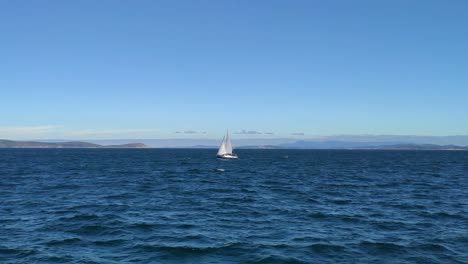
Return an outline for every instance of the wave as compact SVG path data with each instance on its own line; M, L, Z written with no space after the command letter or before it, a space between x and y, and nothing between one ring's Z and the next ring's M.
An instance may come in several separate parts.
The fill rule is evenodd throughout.
M57 220L62 221L74 222L77 221L86 221L95 220L99 219L99 216L95 214L78 214L70 217L61 217Z
M286 257L274 255L269 255L271 256L260 257L259 259L255 260L254 259L251 263L261 264L278 263L298 264L303 264L308 263L297 258L291 257Z
M372 220L374 221L369 221L374 227L383 230L399 230L407 225L408 223L397 221L378 221Z
M14 248L0 247L0 255L9 256L11 256L17 258L21 258L37 254L38 252L37 250L33 249L26 249Z
M307 246L308 249L318 253L337 253L342 252L346 250L346 247L344 246L332 244L319 243L315 243Z
M335 220L341 221L349 223L356 223L362 221L364 216L360 215L356 215L328 214L318 212L314 213L310 213L306 215L307 218L318 219L329 219L330 221Z
M427 243L423 243L425 244L421 244L410 247L413 249L425 251L430 252L445 252L451 254L455 254L455 252L454 252L445 246L441 244Z
M108 246L112 247L119 246L128 242L128 240L120 239L111 239L109 240L101 240L93 241L92 243L98 246Z
M333 199L335 200L330 200L331 203L339 205L344 205L349 204L353 201L352 200L346 199Z
M378 242L364 241L359 243L358 247L363 250L372 252L374 254L380 254L395 253L399 252L399 253L407 251L407 247L398 244L387 242Z
M195 174L199 174L203 172L202 170L198 169L191 169L187 170L188 173Z
M80 243L83 242L81 239L77 238L64 238L66 239L59 240L55 240L47 241L45 244L49 246L56 246L71 245L75 245Z
M232 244L228 244L217 246L204 246L206 247L201 246L175 245L153 244L140 244L133 247L134 250L140 250L146 252L157 252L176 255L180 256L184 255L203 254L213 253L222 250L238 249L239 245L237 242Z
M131 228L142 229L140 230L147 231L152 230L156 228L158 228L163 226L165 225L154 223L138 222L140 223L134 223L129 225L128 227Z
M467 219L461 211L459 214L444 212L421 212L420 215L427 218L438 219L450 219L467 220Z
M82 225L75 229L69 231L71 232L78 235L91 235L95 236L102 235L116 235L125 234L125 230L118 228L97 224L92 224L88 225Z

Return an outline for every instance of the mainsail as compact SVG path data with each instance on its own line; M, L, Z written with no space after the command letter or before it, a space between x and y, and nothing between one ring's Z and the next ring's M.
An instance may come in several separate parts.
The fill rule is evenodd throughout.
M225 144L225 149L228 154L232 154L233 153L233 149L230 139L229 133L227 130Z
M218 151L217 155L221 155L219 156L227 154L226 150L226 146L225 141L226 138L224 137L220 147Z

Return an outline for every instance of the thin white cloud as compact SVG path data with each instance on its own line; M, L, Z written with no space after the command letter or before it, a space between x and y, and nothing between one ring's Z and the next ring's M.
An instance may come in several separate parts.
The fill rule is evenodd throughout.
M174 134L206 134L206 131L200 131L190 130L186 130L184 131L175 131Z
M244 130L240 130L242 131L238 131L234 134L250 135L255 135L262 134L262 132L250 130L251 131Z
M0 127L0 138L11 139L22 139L26 138L28 139L35 138L39 138L47 135L52 134L59 128L59 126L51 125L43 125L39 126L29 126L7 127Z
M66 138L64 139L83 138L94 138L92 137L101 138L112 138L117 136L122 137L129 137L152 136L159 131L158 130L152 129L85 129L77 130L67 129L63 126L49 125L44 125L40 126L29 126L7 127L0 127L0 139L15 139L19 140L42 139L59 139Z
M299 133L293 133L290 135L300 136L304 136L305 134L301 132L297 132Z
M64 134L66 136L78 137L89 136L99 136L106 135L110 136L113 135L122 135L124 134L129 135L133 134L152 133L157 132L157 130L151 129L87 129L85 130L77 130L65 131Z
M0 127L0 133L44 133L49 132L57 128L57 126L47 125L45 126L31 126L11 127Z

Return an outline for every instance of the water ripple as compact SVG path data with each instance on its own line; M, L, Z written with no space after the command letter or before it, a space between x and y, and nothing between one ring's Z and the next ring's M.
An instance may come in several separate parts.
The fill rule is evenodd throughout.
M110 150L89 150L16 149L0 151L0 263L304 263L468 263L468 152L379 151L239 150L240 160L232 162L221 162L214 159L212 150Z

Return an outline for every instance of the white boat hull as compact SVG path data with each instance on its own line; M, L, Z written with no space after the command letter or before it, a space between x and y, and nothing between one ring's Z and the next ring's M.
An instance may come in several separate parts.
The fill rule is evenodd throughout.
M222 155L217 155L217 158L220 159L238 159L238 156L235 154L224 154Z

